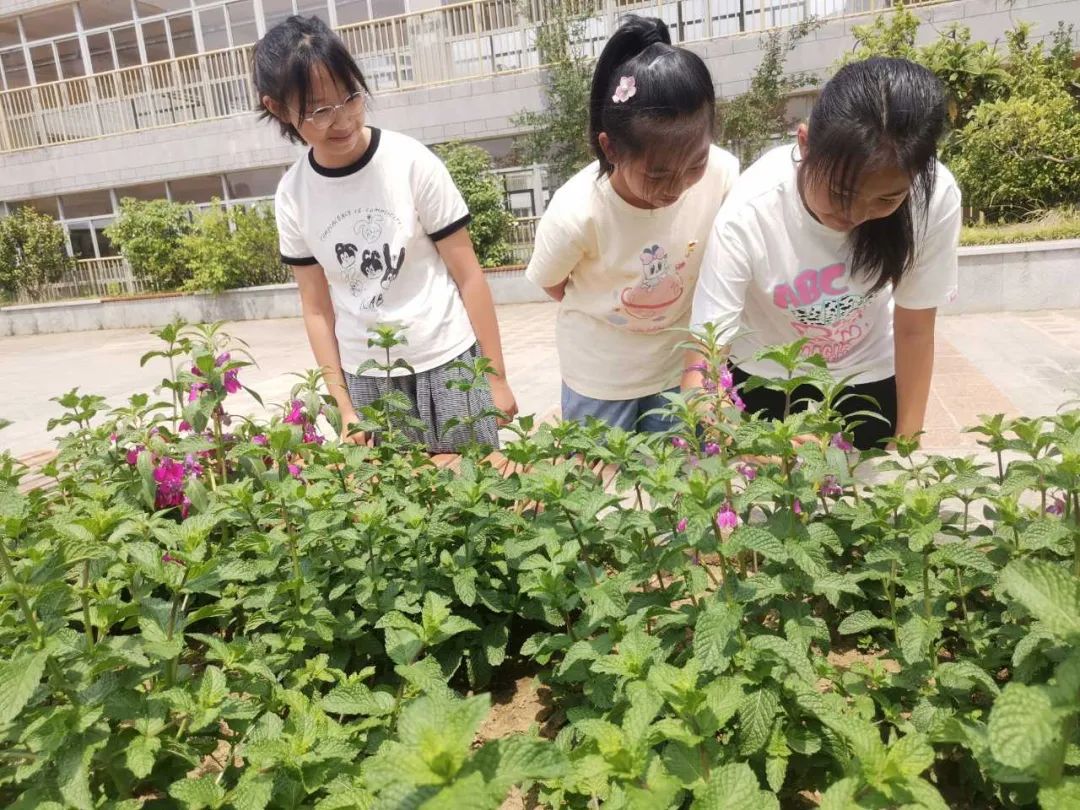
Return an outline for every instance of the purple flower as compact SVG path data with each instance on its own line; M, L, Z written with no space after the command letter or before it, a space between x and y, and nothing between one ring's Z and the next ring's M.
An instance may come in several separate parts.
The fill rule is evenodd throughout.
M183 561L177 558L166 552L162 557L162 562L168 564L174 564L182 566L184 565Z
M842 494L842 489L838 484L836 476L832 475L826 475L820 487L820 493L825 496L833 496Z
M737 409L741 411L745 411L746 407L738 392L732 390L730 393L731 402Z
M229 362L230 358L230 353L224 352L217 357L215 361L215 367L220 367L224 365Z
M754 480L757 476L756 468L750 464L744 463L738 467L738 472L749 482Z
M237 378L238 370L236 369L230 369L225 372L223 378L223 384L225 389L228 394L234 394L240 391L242 387Z
M302 441L305 443L314 443L319 445L323 444L324 439L312 423L308 422L304 422Z
M197 401L201 395L209 386L207 383L194 383L189 390L188 401L189 403Z
M671 444L678 449L685 449L688 447L688 443L685 438L679 437L673 437L671 440Z
M301 476L301 468L297 465L293 463L287 463L287 469L290 475L295 478L299 479Z
M137 464L140 453L145 449L142 445L139 445L134 448L128 449L126 453L126 460L129 465L134 466Z
M113 432L114 433L111 433L109 437L109 441L112 443L116 443L118 439L118 437L117 433Z
M299 400L292 400L289 413L282 420L288 424L302 425L306 420L303 411L303 403Z
M717 527L721 529L733 529L739 525L739 518L736 512L734 511L729 502L725 502L715 519Z
M181 431L190 431L193 429L191 425L186 420L182 420L177 427Z
M715 382L709 378L705 378L702 382L702 387L706 392L713 393L717 391L717 386Z
M251 437L251 442L256 445L261 446L266 446L268 443L268 439L265 435L260 433L255 435Z
M180 506L185 502L183 488L185 473L185 466L170 458L163 458L153 472L153 477L157 485L155 501L155 508L159 509Z
M725 390L730 390L734 387L734 383L732 373L728 367L725 367L720 370L719 377L719 385Z
M185 459L184 464L184 470L186 474L198 477L203 474L203 468L196 458L193 454L188 454Z
M705 456L714 456L720 454L720 445L714 442L706 442L702 449Z
M832 436L830 442L831 446L846 452L851 452L855 450L853 444L846 440L841 433L837 433Z
M685 518L680 519L676 527L676 532L681 533L686 532L688 525L688 519L684 517Z
M793 506L792 508L794 513L801 515L803 511L801 503L798 499L794 499Z
M1066 505L1064 499L1059 496L1054 498L1053 502L1047 506L1045 510L1046 514L1059 516L1064 514Z

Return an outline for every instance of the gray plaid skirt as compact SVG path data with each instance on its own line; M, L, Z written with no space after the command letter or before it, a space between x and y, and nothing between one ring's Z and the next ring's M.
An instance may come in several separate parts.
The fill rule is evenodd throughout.
M481 356L479 345L474 342L473 346L448 363L418 374L390 377L389 387L405 394L412 403L412 417L424 423L423 429L405 428L405 432L413 441L426 446L431 453L455 453L471 442L472 436L467 425L458 424L449 429L445 428L447 421L454 417L461 419L494 407L491 393L487 386L466 392L447 387L447 381L469 379L464 370L450 367L457 361L470 362ZM352 403L358 409L369 405L386 395L388 385L386 375L360 376L343 372ZM495 417L489 416L474 422L475 442L499 448L498 432Z

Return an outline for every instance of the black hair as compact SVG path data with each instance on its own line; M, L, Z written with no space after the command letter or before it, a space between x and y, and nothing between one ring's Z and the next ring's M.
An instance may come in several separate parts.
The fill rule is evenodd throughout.
M937 146L946 124L946 97L941 83L930 70L905 59L876 57L846 65L825 85L811 112L808 124L808 151L798 170L800 192L806 181L825 185L844 208L849 207L855 187L863 173L888 168L900 169L910 177L911 189L903 204L889 216L860 223L850 234L852 272L873 280L873 291L898 282L916 261L914 212L926 217L936 181Z
M589 135L591 148L599 162L601 175L610 175L614 168L601 149L599 135L604 132L618 151L630 155L639 155L653 148L690 150L698 145L697 133L708 133L711 138L715 128L715 92L711 76L703 60L691 51L672 46L666 23L660 19L627 15L606 44L597 62L591 85ZM615 103L613 97L623 77L633 77L636 85L635 95L626 101Z
M253 83L258 97L257 110L263 120L272 119L279 122L282 134L295 144L304 142L297 129L301 120L310 114L311 76L313 69L320 65L350 93L360 90L370 93L363 74L344 43L323 21L316 17L292 16L271 29L255 45L252 60ZM297 107L289 112L297 116L295 123L277 118L264 103L263 97L268 97L285 109L294 98Z

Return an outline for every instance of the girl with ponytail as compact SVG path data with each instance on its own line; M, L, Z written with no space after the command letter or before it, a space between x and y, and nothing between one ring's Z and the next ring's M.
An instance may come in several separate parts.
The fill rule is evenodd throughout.
M582 420L591 416L626 430L664 431L669 425L650 411L665 403L663 392L677 389L681 370L679 347L688 320L705 238L739 168L735 157L713 145L716 112L713 82L706 65L694 52L672 46L663 20L628 16L607 43L597 63L591 86L589 139L596 159L557 190L540 222L527 276L560 303L557 327L564 418Z

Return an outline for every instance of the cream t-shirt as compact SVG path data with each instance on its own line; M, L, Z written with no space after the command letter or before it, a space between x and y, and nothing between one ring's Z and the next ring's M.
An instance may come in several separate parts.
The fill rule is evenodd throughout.
M779 365L753 357L763 348L806 338L805 354L822 354L835 379L851 376L856 384L882 380L894 375L893 303L908 309L934 309L954 297L957 285L957 249L961 220L961 195L952 174L939 162L928 210L913 210L916 251L915 263L894 289L889 286L872 292L872 280L851 273L848 235L831 229L814 219L803 205L798 187L794 147L789 145L769 151L742 174L718 214L705 251L691 321L695 329L712 322L732 340L732 359L746 372L762 376L783 376Z
M525 275L538 286L551 287L567 281L557 320L557 343L562 380L572 390L587 397L606 400L625 400L647 396L677 386L682 372L680 344L688 339L689 314L705 241L717 213L739 170L736 157L713 145L704 177L670 206L651 210L635 208L617 195L607 177L599 177L597 162L583 169L556 192L538 226L534 251Z

